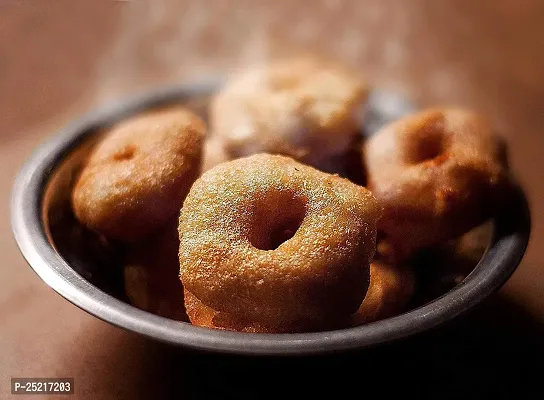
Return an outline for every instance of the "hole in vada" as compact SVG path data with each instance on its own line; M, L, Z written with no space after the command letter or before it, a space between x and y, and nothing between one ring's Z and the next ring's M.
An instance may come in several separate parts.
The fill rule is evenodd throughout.
M113 158L116 161L120 161L129 160L133 158L135 154L136 150L136 147L132 145L128 145L114 153Z
M419 140L417 144L411 161L414 163L419 163L431 160L439 156L442 152L442 140L441 135L430 135L426 137Z
M256 202L253 212L253 218L252 225L248 239L253 246L261 250L274 250L294 236L304 220L306 213L306 199L285 191L269 192Z
M291 219L282 222L276 226L271 230L270 235L269 246L265 246L268 247L261 250L273 250L279 247L283 243L292 238L300 226L303 220Z
M423 126L414 133L414 137L408 141L408 147L406 151L407 156L410 163L416 164L432 160L438 157L443 153L445 149L443 125L441 120L437 120Z

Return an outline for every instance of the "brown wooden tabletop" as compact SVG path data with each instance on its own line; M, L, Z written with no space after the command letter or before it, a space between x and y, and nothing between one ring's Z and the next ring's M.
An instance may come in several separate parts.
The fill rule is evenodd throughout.
M0 251L0 398L10 397L10 377L75 377L76 398L124 398L217 396L217 393L253 397L260 391L274 393L299 370L295 387L303 391L353 388L365 393L433 395L437 390L455 396L482 398L494 395L517 398L536 393L539 386L532 362L544 355L542 339L544 315L544 168L544 29L544 3L538 0L489 0L476 2L394 1L220 1L199 2L162 0L147 3L138 1L0 0ZM105 101L154 85L192 80L302 50L322 52L363 71L373 85L401 92L423 106L441 104L465 105L486 113L509 142L512 167L528 194L534 226L530 246L520 267L501 291L477 311L452 326L398 346L349 358L322 359L313 364L298 360L290 369L276 360L265 363L249 360L217 359L173 350L102 322L75 307L50 290L26 264L16 248L9 225L9 198L13 177L34 147L65 123Z

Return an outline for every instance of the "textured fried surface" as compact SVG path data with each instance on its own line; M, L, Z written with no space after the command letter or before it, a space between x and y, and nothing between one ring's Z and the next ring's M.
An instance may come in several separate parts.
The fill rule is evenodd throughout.
M139 240L164 223L178 211L187 192L200 171L203 140L205 129L203 122L191 112L181 108L156 111L133 117L114 126L94 150L82 171L73 191L72 202L75 214L82 223L110 238L130 242Z
M184 286L204 304L214 310L231 314L234 318L268 325L305 326L311 327L343 318L353 313L361 303L367 289L369 274L369 263L375 251L376 224L380 211L377 202L369 191L342 178L324 173L283 156L260 154L222 164L203 174L194 184L184 203L179 219L180 251L180 275Z
M301 57L277 62L268 66L254 69L233 77L213 100L211 107L211 125L215 135L224 141L229 157L235 158L262 152L287 155L324 170L336 172L334 165L330 165L330 158L344 153L348 150L359 130L358 114L368 95L367 85L352 73L332 63L310 57Z
M415 280L413 270L408 266L397 266L388 264L382 261L373 261L370 266L370 284L365 299L351 319L352 325L359 325L394 316L404 311L407 304L413 295L415 290Z
M334 324L329 321L322 321L311 326L307 324L287 323L280 324L276 321L268 326L261 323L238 319L232 314L217 311L205 305L195 296L190 292L184 289L186 311L190 322L194 325L221 330L227 330L251 333L291 333L329 330L342 328L348 325L348 318L336 320Z
M245 321L238 321L230 314L223 312L218 312L200 302L197 297L187 290L184 290L185 301L185 305L190 322L194 325L215 329L236 331L252 333L278 333L282 330L267 328L257 323L252 323Z
M490 217L504 192L507 179L506 163L503 143L493 134L490 124L478 114L458 109L437 109L422 112L405 118L387 126L366 142L364 152L369 188L384 208L384 212L379 224L379 231L384 233L384 240L378 246L378 253L397 261L401 260L418 249L456 237Z
M177 232L177 217L171 222L167 223L165 227L160 228L159 232L149 240L134 245L129 249L126 263L124 269L125 292L131 303L138 308L172 319L184 321L188 320L184 307L183 287L179 279L179 261L178 256L179 242Z

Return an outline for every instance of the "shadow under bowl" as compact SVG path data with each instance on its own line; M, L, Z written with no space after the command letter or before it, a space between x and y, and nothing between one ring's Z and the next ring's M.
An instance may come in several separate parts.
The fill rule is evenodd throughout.
M528 243L530 230L530 218L527 202L521 189L517 186L507 206L493 218L493 232L488 249L472 272L457 286L440 297L422 306L400 315L357 327L323 332L288 334L259 334L212 330L165 318L141 310L129 304L124 295L119 251L95 234L81 227L74 218L70 205L70 192L73 182L86 156L100 136L99 132L125 117L151 108L179 104L186 104L205 119L207 99L218 89L219 82L204 83L159 89L106 107L69 126L37 149L23 167L16 180L12 197L11 214L13 231L20 250L34 271L52 288L72 303L93 315L115 325L167 343L193 349L235 354L262 355L307 355L367 348L401 339L440 326L475 306L503 285L518 266ZM376 91L371 96L364 113L363 134L370 135L385 124L415 110L408 102L391 93Z

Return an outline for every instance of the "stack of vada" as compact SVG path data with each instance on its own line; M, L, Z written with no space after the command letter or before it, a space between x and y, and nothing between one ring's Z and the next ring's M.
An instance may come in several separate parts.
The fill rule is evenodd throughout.
M250 70L231 78L209 104L209 125L183 105L143 112L112 125L84 163L72 191L72 211L82 225L124 248L126 256L124 265L125 289L129 302L145 311L208 328L246 332L273 333L306 332L338 329L365 324L406 312L418 290L417 256L428 249L453 242L494 215L508 186L508 173L503 142L495 136L490 122L472 111L450 108L426 110L390 123L364 142L360 133L362 113L369 91L365 80L342 66L313 57L301 57ZM430 268L446 268L438 263Z

